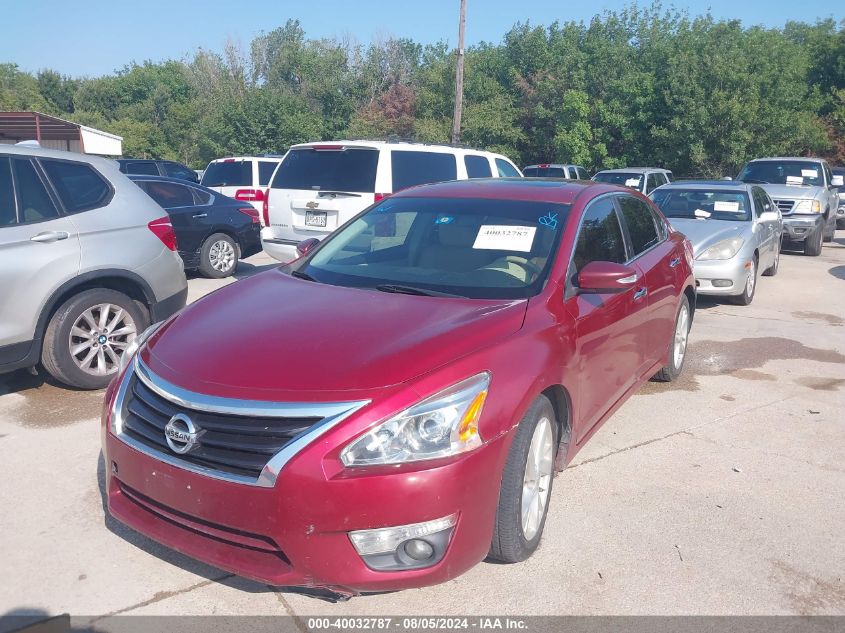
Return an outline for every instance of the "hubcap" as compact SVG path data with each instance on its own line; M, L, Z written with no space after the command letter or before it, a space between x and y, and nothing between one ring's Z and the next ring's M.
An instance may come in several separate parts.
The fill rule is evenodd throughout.
M527 541L533 539L539 531L548 501L552 476L554 452L552 427L549 419L544 417L538 423L534 430L527 457L522 490L521 509L521 523L523 535Z
M209 251L209 258L211 266L216 270L223 272L227 272L233 267L235 260L235 250L231 243L225 240L219 240L213 243Z
M756 281L756 263L752 260L747 279L746 286L746 293L750 298L753 294Z
M69 334L69 348L70 354L76 365L87 374L98 376L108 375L116 372L122 355L126 349L134 340L137 334L136 325L130 315L122 307L112 304L98 304L84 311L75 321Z
M687 306L683 305L679 313L674 338L674 348L673 346L675 368L680 368L684 358L689 332L689 310Z

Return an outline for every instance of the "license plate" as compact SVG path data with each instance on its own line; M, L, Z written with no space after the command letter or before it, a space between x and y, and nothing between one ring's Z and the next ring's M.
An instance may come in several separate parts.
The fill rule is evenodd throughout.
M305 226L327 227L327 212L319 211L313 211L307 210L305 217Z

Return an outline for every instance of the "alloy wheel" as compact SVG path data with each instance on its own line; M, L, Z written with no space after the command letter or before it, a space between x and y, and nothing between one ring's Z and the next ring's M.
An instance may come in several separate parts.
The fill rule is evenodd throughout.
M682 365L687 345L689 332L689 309L684 302L678 316L674 338L673 353L674 367L679 369Z
M117 372L121 356L137 335L136 324L128 312L118 305L103 303L91 307L83 311L71 327L69 338L69 349L71 357L76 365L87 374L98 376L108 375Z
M223 272L228 272L233 266L235 262L235 249L231 243L225 240L217 240L211 246L209 250L209 262L214 269Z
M754 288L756 283L756 262L752 259L746 282L746 294L749 298L753 296L754 292Z
M521 525L524 538L529 541L536 536L541 526L550 493L554 456L553 435L551 423L548 417L543 417L537 424L534 430L527 457L523 480L521 506Z

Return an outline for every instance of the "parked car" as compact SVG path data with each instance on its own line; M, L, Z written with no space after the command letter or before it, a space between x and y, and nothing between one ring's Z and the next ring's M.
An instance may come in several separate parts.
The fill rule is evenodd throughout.
M313 237L321 240L370 205L397 191L420 184L451 180L490 177L521 177L521 172L505 157L494 153L437 145L368 141L339 141L328 143L306 143L291 147L273 178L264 213L265 227L262 232L263 251L282 262L297 258L296 246L300 241Z
M236 200L249 203L261 214L260 219L263 227L263 214L264 204L267 188L276 169L281 162L282 156L266 156L221 158L210 162L203 174L201 184L213 190Z
M783 217L785 240L796 243L802 243L805 255L816 256L821 254L823 243L832 241L836 227L836 214L839 203L838 188L843 185L841 177L834 177L826 161L816 158L763 158L750 161L742 169L736 179L745 182L760 185L773 199Z
M179 254L187 270L197 270L204 276L211 278L223 278L235 273L239 260L261 252L259 214L257 210L249 204L231 199L208 188L175 179L152 176L132 176L131 179L167 212L176 234Z
M157 175L171 177L196 183L200 181L196 172L178 162L165 160L149 159L136 159L128 158L126 159L117 159L121 172L128 175Z
M524 177L561 178L575 180L589 180L590 177L586 169L580 166L563 164L539 164L523 167L522 172Z
M841 229L845 229L845 186L839 185L838 192L839 201L836 214L837 228ZM845 167L838 166L836 167L831 167L832 179L836 176L845 180Z
M541 541L555 470L563 468L599 427L645 380L674 380L682 371L695 300L691 245L641 193L592 183L491 179L420 186L380 201L322 242L309 239L302 258L218 290L143 334L139 350L106 395L103 433L108 510L117 520L189 556L273 586L310 585L343 594L424 586L452 579L488 556L508 563L528 559Z
M149 323L164 320L186 304L187 286L169 217L122 174L112 160L69 152L0 145L0 290L0 373L41 364L56 380L78 388L103 388L116 373L122 357Z
M687 236L692 243L695 260L694 269L698 294L728 296L741 305L749 305L754 298L760 271L766 276L774 276L778 272L783 224L779 210L766 192L759 186L733 181L677 181L654 191L651 196L674 228Z
M601 170L592 177L593 181L628 187L647 195L658 187L673 181L672 172L666 169L646 167L630 167L632 168Z

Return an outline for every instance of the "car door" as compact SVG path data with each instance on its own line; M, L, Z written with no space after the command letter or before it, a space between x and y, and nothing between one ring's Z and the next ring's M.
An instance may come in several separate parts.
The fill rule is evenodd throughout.
M213 220L207 208L197 207L190 187L179 183L154 180L137 181L151 198L167 211L177 237L178 250L187 264L192 255L199 251L203 241L210 232L210 224Z
M754 186L752 190L754 221L753 231L757 242L757 247L760 254L759 270L766 270L774 263L777 240L777 222L770 220L761 221L761 217L766 211L770 211L774 208L770 205L768 196L761 188Z
M660 215L653 210L649 202L629 194L620 194L615 198L621 214L630 259L626 263L637 267L643 276L643 281L638 290L647 306L644 320L636 325L642 329L637 339L643 344L642 363L637 369L637 378L662 359L670 343L676 317L678 280L676 270L682 259L683 255L678 244L668 240L668 230Z
M593 261L608 261L621 264L628 259L623 232L613 195L605 195L591 202L584 211L568 272L565 306L575 324L575 362L578 394L576 400L578 411L575 418L578 422L573 431L577 444L581 441L633 384L639 368L643 365L642 355L647 342L641 340L648 301L637 287L618 293L580 294L577 289L577 274L584 266Z
M63 214L38 164L26 156L0 156L0 290L0 364L14 362L25 357L30 348L25 344L34 338L35 326L42 308L50 296L62 283L78 274L80 262L80 249L78 232L70 218Z

